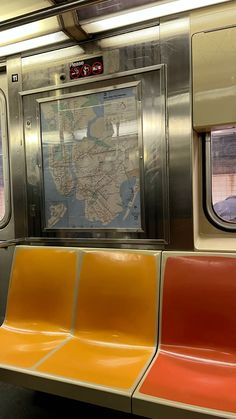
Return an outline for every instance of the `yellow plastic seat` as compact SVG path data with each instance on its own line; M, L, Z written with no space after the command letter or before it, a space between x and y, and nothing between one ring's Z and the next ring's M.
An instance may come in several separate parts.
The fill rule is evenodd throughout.
M4 322L0 329L0 363L25 368L33 367L40 360L65 341L70 336L76 277L76 271L77 251L68 249L19 246L15 251L8 295L6 317Z
M153 357L156 347L157 323L157 306L159 253L150 252L89 250L85 252L83 257L80 278L74 333L70 341L69 341L36 367L38 372L55 376L70 380L74 383L83 383L89 387L99 389L100 386L111 392L120 392L130 396L141 375ZM106 405L106 401L99 400L99 404ZM90 401L88 396L85 401Z

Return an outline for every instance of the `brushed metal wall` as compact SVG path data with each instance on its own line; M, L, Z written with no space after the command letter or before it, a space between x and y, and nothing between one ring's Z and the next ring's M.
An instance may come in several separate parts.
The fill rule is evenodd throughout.
M22 126L22 117L21 100L18 93L22 89L21 66L21 58L18 56L12 56L7 61L8 91L9 115L9 141L10 163L11 178L12 214L12 219L14 227L13 233L13 237L6 237L9 239L23 237L27 237L26 210L26 172L25 159L24 142ZM18 82L13 82L12 76L16 74L18 75ZM0 231L0 239L2 237Z
M10 58L7 63L8 73L10 125L10 144L14 226L14 237L37 237L37 242L51 241L58 243L122 247L189 249L193 249L192 191L191 168L192 161L191 146L192 137L191 124L190 64L189 21L188 15L160 22L159 35L154 41L125 46L113 49L102 49L98 42L87 42L83 47L87 56L103 54L106 70L104 76L113 77L119 73L126 75L135 72L140 73L150 66L163 65L161 84L155 78L146 83L150 98L146 100L144 112L147 116L151 97L167 105L159 123L162 128L161 138L163 183L158 186L160 193L154 196L149 184L145 184L149 196L144 204L149 207L148 212L149 234L142 236L137 235L132 238L129 233L118 236L116 232L103 235L98 233L94 235L70 232L66 233L61 231L51 234L43 232L41 221L41 205L40 148L37 137L37 147L33 150L33 138L26 126L37 126L37 115L32 107L33 96L44 97L50 94L57 95L61 93L58 87L72 88L74 82L68 79L68 63L78 59L78 55L59 63L53 61L42 65L37 61L17 56ZM29 181L30 164L36 167L36 181L32 189ZM151 211L156 205L159 198L162 205L160 211ZM19 83L12 83L12 77L15 73L19 74ZM151 161L151 157L146 163L146 169Z
M8 290L11 268L14 250L14 246L10 246L12 247L5 248L1 248L0 251L0 305L0 324L3 322L5 314L6 306L6 302Z
M174 19L170 19L162 20L160 24L161 58L161 62L167 65L167 98L168 120L169 158L169 200L170 222L170 242L167 248L172 249L193 249L193 219L192 196L192 128L191 99L190 40L189 16L184 16Z

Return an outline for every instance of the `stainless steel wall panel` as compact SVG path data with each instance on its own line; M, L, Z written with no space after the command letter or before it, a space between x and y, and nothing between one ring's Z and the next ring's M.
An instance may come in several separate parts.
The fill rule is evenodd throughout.
M124 46L119 48L111 49L104 49L99 46L99 41L93 42L88 42L80 45L84 49L84 53L77 54L68 58L68 49L64 48L65 57L63 61L63 54L59 61L53 59L53 52L51 56L51 61L47 62L40 62L40 54L38 57L38 63L34 65L35 61L32 56L32 65L29 57L22 59L22 87L23 91L36 89L42 87L46 87L66 84L71 82L69 68L71 63L95 56L103 56L104 68L104 75L111 75L119 72L142 68L153 65L160 64L160 44L157 36L157 40L137 44Z
M167 65L167 94L169 150L169 169L170 223L170 244L168 248L173 249L189 249L193 248L193 226L192 203L192 136L191 113L191 91L190 68L190 36L189 19L187 16L174 19L162 20L160 26L161 58L161 62Z
M0 267L1 265L0 274L0 325L4 319L6 307L7 296L8 292L8 288L10 276L12 260L14 251L14 246L9 247L4 249L0 249Z
M12 197L14 225L14 236L15 238L27 236L26 207L26 187L25 164L25 159L22 120L21 113L21 99L18 93L22 90L21 75L21 61L20 57L10 57L7 62L8 87L9 97L9 123L10 145L11 178ZM19 81L13 82L12 75L17 75Z
M43 233L44 236L66 240L78 238L79 241L92 243L93 238L112 244L131 246L159 246L177 249L193 249L192 185L192 152L191 147L192 137L191 114L190 46L190 40L189 19L187 15L173 19L162 19L160 26L160 39L154 41L124 46L113 49L102 49L99 45L99 40L83 44L84 54L68 58L59 62L51 62L40 66L39 56L39 67L30 64L30 58L22 59L23 79L24 113L24 124L27 147L27 167L34 167L35 173L35 185L28 188L30 229L30 235L42 236L42 226L39 217L42 193L40 183L40 153L36 150L39 145L39 138L36 134L38 124L37 120L38 116L33 107L34 99L58 95L63 87L66 93L75 92L77 83L69 78L69 64L84 57L103 55L105 66L103 77L115 78L118 73L123 75L135 72L142 72L145 67L163 63L166 67L167 108L160 107L155 117L159 119L160 111L163 116L158 128L164 133L165 140L157 141L155 150L144 159L145 186L146 193L150 194L148 228L150 233L147 239L137 235L136 239L128 233L120 236L115 233L83 233L83 238L75 232ZM144 113L147 122L158 95L161 104L166 97L165 86L161 86L158 94L155 87L156 82L151 80L145 85L149 92L149 99L145 104ZM164 222L161 227L156 215L158 196L153 192L152 188L165 190L165 197L161 204L162 208L158 210ZM162 244L158 244L155 240L157 229L160 237L166 238ZM87 81L82 79L80 89L86 88ZM159 173L159 181L153 175L154 171ZM103 86L109 86L111 81L103 82ZM163 129L168 120L168 130ZM159 152L162 156L162 160L158 159ZM152 201L156 209L152 211ZM28 183L31 176L28 171ZM169 173L169 184L166 180ZM165 144L169 141L169 149ZM168 203L168 188L170 198ZM148 139L148 128L146 134ZM61 79L63 73L65 77Z
M14 237L14 225L11 208L11 182L9 178L10 174L10 159L9 152L10 130L9 123L8 116L9 118L8 105L8 100L7 75L5 71L1 73L0 74L0 87L4 93L6 98L7 104L7 112L6 116L7 120L7 134L8 150L4 149L7 153L5 161L5 166L7 165L7 167L5 167L6 173L5 174L5 179L8 184L5 185L8 189L6 197L8 200L8 208L6 208L6 209L8 213L6 219L6 225L5 222L3 226L0 230L0 240L6 240Z
M70 79L70 65L74 62L81 61L89 57L90 58L103 55L104 69L104 75L113 74L119 71L119 51L108 51L102 52L97 45L88 43L84 46L85 54L77 54L68 58L67 55L67 48L65 48L65 59L61 58L60 61L54 60L52 51L51 59L49 62L40 64L40 54L38 57L38 63L31 64L29 56L27 59L22 58L22 77L23 91L28 90L51 86L60 85L75 81Z

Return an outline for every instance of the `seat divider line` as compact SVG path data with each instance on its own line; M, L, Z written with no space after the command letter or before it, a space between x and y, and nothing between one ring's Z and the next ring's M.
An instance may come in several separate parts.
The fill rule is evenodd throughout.
M160 329L160 325L159 321L160 317L161 293L161 288L162 280L161 282L162 264L162 253L164 252L160 252L159 257L156 256L157 281L157 294L156 305L157 303L156 310L156 328L155 345L153 349L153 352L139 376L134 385L132 389L131 400L131 411L133 414L133 401L136 391L138 391L153 363L154 359L156 359L156 357L158 353L159 347ZM159 261L159 266L158 264Z
M52 350L46 355L34 364L34 366L29 370L34 370L50 357L52 355L55 353L71 340L74 337L71 335L68 337L55 348Z
M134 383L131 388L132 394L133 396L133 394L137 388L139 384L152 362L155 357L156 353L156 347L153 347L153 350L142 369L139 373Z
M9 295L12 283L13 273L15 265L15 263L16 255L18 251L18 247L15 247L12 259L10 272L9 279L8 287L7 298L6 306L5 311L4 320L2 325L3 325L7 318L9 302Z
M153 360L156 354L158 349L159 337L159 321L160 299L160 294L161 272L162 254L160 251L160 254L156 254L155 256L156 262L156 282L157 280L156 289L156 323L155 340L153 344L153 351L142 370L135 381L135 382L132 387L132 397L139 384Z
M160 319L161 313L161 308L162 288L162 270L163 256L163 252L161 252L159 258L159 265L157 268L158 275L157 294L157 300L156 319L156 346L156 350L155 352L156 354L160 343L161 327Z
M30 369L34 370L38 367L52 355L55 353L71 340L72 340L74 332L76 319L76 314L78 295L79 290L80 272L82 264L82 261L84 253L82 251L78 251L77 253L76 262L76 270L75 274L76 276L75 281L74 292L74 296L72 306L71 324L70 327L70 336L64 340L64 341L42 358Z
M84 254L84 252L80 250L78 253L77 257L76 268L76 277L74 291L74 296L72 308L72 312L71 329L71 334L74 335L75 330L76 318L76 314L78 302L79 289L80 279L80 273L81 271Z

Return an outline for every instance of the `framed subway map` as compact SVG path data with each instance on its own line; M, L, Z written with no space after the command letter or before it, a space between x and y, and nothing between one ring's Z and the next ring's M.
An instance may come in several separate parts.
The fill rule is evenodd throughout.
M142 153L142 132L141 115L139 105L139 87L136 82L120 87L64 95L59 97L42 100L40 104L40 120L43 170L44 219L45 229L131 229L137 231L142 231L141 214L141 199L140 188L142 169L140 157Z
M27 172L27 211L29 227L29 235L33 237L42 237L52 240L84 246L113 247L152 246L154 242L162 245L169 242L169 196L168 123L166 103L166 65L158 65L111 74L106 73L96 76L61 82L59 78L52 78L50 86L22 92L25 153Z

